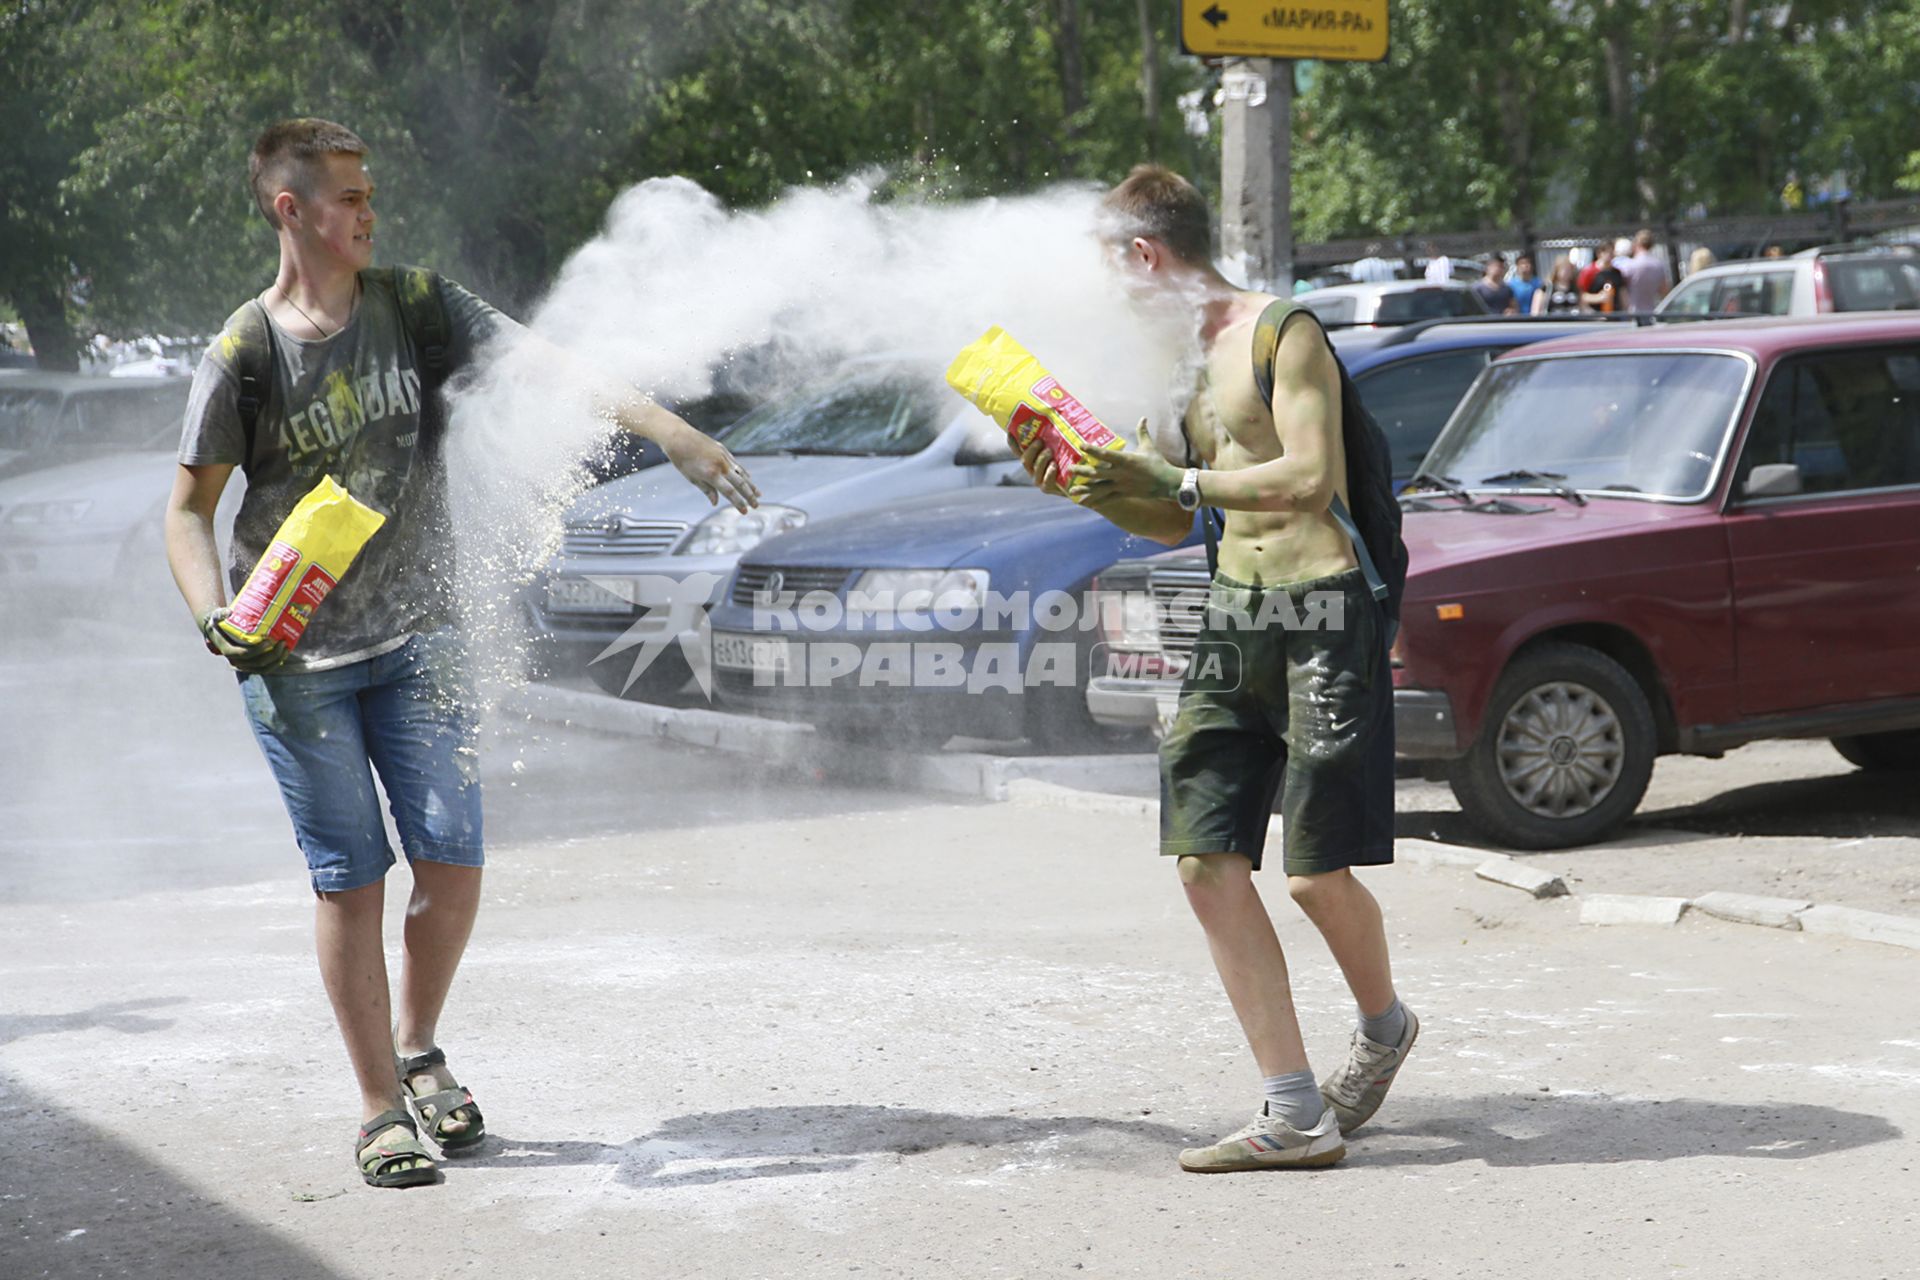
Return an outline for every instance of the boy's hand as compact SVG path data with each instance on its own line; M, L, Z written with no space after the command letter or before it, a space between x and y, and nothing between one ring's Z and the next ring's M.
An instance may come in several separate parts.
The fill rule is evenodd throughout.
M1053 453L1044 442L1037 436L1020 455L1022 464L1042 492L1058 496L1067 496Z
M689 429L661 442L670 462L716 506L724 499L742 514L757 506L761 495L746 469L738 463L724 446L694 429Z
M251 643L236 639L217 625L231 611L226 605L204 611L195 619L209 652L225 658L237 670L249 674L270 672L283 664L289 654L285 645L278 640L265 638Z
M1128 450L1112 447L1088 447L1083 463L1071 469L1067 491L1069 496L1097 507L1103 502L1122 499L1176 500L1183 472L1160 456L1152 441L1147 419L1141 418L1138 427L1138 449Z

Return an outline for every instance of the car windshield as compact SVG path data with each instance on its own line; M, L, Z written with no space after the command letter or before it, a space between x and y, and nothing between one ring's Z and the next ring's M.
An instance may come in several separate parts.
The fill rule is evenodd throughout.
M851 455L910 455L927 447L938 434L949 405L946 392L927 381L897 372L839 382L767 404L715 434L733 453L744 455L789 453Z
M181 432L189 384L185 378L172 385L125 391L98 391L76 397L74 403L79 441L88 449L117 450L171 449L177 442Z
M1541 489L1561 485L1589 493L1658 496L1690 500L1704 498L1739 405L1748 365L1733 355L1689 352L1642 352L1515 359L1494 364L1453 418L1422 466L1425 471L1456 480L1469 489Z
M43 388L0 388L0 448L29 451L156 450L172 448L180 434L189 385L183 378L177 384L155 387L133 386L82 390L63 399L59 392Z
M0 388L0 448L15 450L32 450L42 448L57 428L56 417L59 406L58 392L38 389Z
M1374 319L1376 323L1403 323L1432 318L1486 314L1488 309L1476 293L1467 289L1424 288L1380 295Z
M1350 324L1354 322L1357 312L1357 300L1351 296L1335 296L1313 299L1303 299L1301 305L1312 311L1325 324Z

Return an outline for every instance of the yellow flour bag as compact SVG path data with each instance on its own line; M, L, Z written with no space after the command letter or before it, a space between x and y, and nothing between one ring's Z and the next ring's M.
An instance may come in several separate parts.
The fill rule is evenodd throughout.
M290 651L297 645L318 605L330 592L387 517L356 500L328 475L295 505L235 598L229 613L218 625L236 639L253 644L266 637L282 641Z
M1126 443L1061 386L1028 350L996 325L960 352L946 372L947 383L1005 429L1016 451L1024 452L1037 436L1046 444L1060 473L1082 460L1088 447L1124 448Z

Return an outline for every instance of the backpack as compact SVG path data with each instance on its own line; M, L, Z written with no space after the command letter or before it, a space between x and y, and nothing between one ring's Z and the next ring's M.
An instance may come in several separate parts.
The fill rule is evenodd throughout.
M1354 383L1335 352L1341 383L1342 435L1351 508L1336 494L1329 512L1350 539L1369 591L1381 608L1386 621L1385 634L1389 648L1396 638L1409 557L1401 536L1402 514L1392 483L1391 454L1387 439L1360 399ZM1296 313L1319 319L1309 310L1278 299L1264 310L1256 323L1252 357L1255 382L1263 401L1271 408L1274 390L1272 368L1286 320ZM1203 513L1210 572L1218 572L1217 540L1225 518L1216 508Z
M371 268L361 273L365 277L390 279L399 307L403 328L418 353L424 406L437 402L436 394L447 378L449 358L449 323L432 271L423 268L400 266L388 268ZM270 389L275 340L264 307L256 297L229 316L221 340L230 342L239 386L238 409L243 431L243 473L251 475L258 422Z

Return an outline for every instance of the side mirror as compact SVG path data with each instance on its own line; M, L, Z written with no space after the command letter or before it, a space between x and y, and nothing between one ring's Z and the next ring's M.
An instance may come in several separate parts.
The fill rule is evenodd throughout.
M955 466L975 466L1017 461L1018 457L1012 451L1005 434L994 428L969 433L959 444L953 459Z
M1783 497L1797 495L1804 491L1802 472L1798 465L1789 463L1759 465L1753 468L1744 482L1742 493L1744 497L1753 498Z

